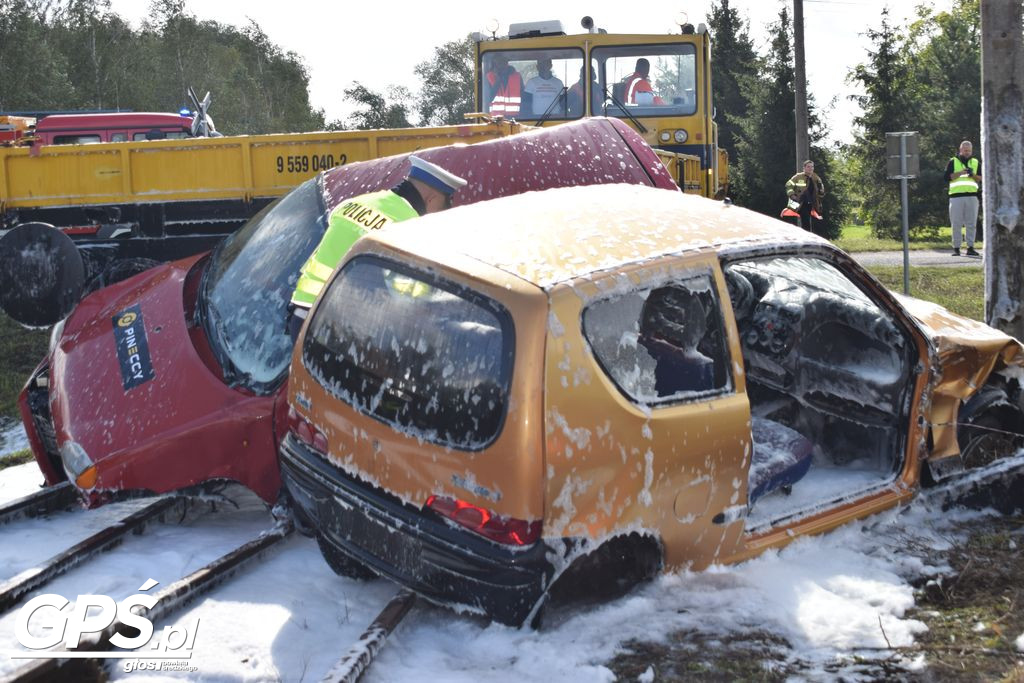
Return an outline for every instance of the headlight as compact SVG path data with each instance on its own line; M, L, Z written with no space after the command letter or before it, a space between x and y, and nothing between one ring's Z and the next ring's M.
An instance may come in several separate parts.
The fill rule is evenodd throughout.
M49 352L51 355L60 340L65 326L66 318L64 318L52 326L49 342Z
M90 489L95 486L97 479L97 472L95 466L83 447L73 441L69 441L60 446L60 454L65 471L70 479L81 489Z
M660 134L660 140L663 142L669 142L671 139L671 134L667 131L662 131Z
M674 134L674 138L677 143L684 143L688 138L687 132L684 130L676 130Z

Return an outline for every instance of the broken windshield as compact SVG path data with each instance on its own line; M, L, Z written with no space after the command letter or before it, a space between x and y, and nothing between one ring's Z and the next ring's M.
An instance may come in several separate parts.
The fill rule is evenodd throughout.
M227 382L261 393L271 391L286 371L293 344L286 328L288 305L302 265L319 242L326 229L325 210L319 179L313 178L253 217L243 228L226 239L215 250L205 276L201 305L206 333L221 365Z

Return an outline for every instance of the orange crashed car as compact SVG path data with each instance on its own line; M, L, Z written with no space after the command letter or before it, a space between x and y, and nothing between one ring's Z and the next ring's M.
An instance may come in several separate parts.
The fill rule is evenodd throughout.
M410 587L428 599L515 625L531 620L549 596L619 590L662 569L695 568L738 560L899 504L914 495L924 479L937 480L1020 446L1022 346L1009 336L928 303L895 297L840 250L812 234L741 208L666 190L616 185L559 189L498 199L429 216L365 238L354 247L312 310L292 357L289 430L280 451L283 477L299 518L316 533L329 564L345 574L373 571Z

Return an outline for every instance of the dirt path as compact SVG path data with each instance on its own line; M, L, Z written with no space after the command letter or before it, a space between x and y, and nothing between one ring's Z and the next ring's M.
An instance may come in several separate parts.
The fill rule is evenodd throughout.
M910 250L910 265L915 266L963 267L981 267L983 263L982 257L961 256L957 257L951 255L952 249ZM862 265L867 266L879 265L902 266L903 262L903 255L902 250L896 251L884 251L851 253L851 256Z

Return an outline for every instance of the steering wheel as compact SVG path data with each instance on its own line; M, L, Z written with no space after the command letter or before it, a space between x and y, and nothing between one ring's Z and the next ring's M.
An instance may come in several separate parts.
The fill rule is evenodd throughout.
M727 269L724 273L728 292L733 309L734 315L737 321L747 318L751 313L756 302L756 295L752 284L749 279L742 274L732 269Z

